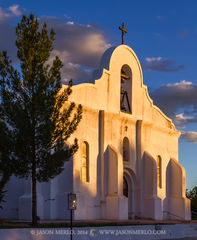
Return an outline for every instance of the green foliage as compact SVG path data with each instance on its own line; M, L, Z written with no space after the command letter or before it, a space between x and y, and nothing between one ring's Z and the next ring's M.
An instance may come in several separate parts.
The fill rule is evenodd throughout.
M193 189L189 190L187 190L186 195L191 201L191 210L197 213L197 187L196 185Z
M78 148L77 139L75 139L73 145L66 147L65 142L76 129L82 117L82 108L80 104L77 108L74 103L68 103L68 98L71 93L72 81L70 81L68 87L60 91L61 87L61 75L60 71L63 65L61 61L57 56L50 65L48 64L54 38L55 34L52 29L49 34L46 23L40 28L38 19L31 13L28 19L25 15L16 28L17 41L16 39L17 55L20 63L21 71L15 70L5 51L0 54L0 116L3 122L9 127L12 138L13 146L13 154L12 163L14 166L14 174L19 177L32 177L32 183L47 181L61 173L65 162L76 152Z
M11 161L9 161L9 159L11 160L11 153L12 143L11 139L10 132L5 124L0 120L0 208L2 208L2 203L6 201L4 200L5 196L5 193L8 191L4 190L6 184L9 180L11 175L12 175L13 170L11 165Z

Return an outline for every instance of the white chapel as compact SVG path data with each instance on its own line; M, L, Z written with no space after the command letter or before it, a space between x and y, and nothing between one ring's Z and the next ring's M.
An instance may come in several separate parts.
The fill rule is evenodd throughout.
M99 69L95 73L95 83L84 83L73 86L73 90L70 100L83 105L83 117L77 129L69 140L72 144L74 138L78 138L79 150L65 165L65 169L60 175L46 183L38 184L38 216L42 219L68 219L67 198L69 192L75 193L77 198L77 208L74 212L74 219L135 219L135 218L160 220L167 219L190 220L190 202L185 195L185 171L178 161L178 141L180 133L169 118L158 108L154 105L143 82L142 70L137 56L129 46L123 44L107 50L102 57ZM8 191L3 210L0 210L0 217L31 220L31 182L13 177L7 187Z

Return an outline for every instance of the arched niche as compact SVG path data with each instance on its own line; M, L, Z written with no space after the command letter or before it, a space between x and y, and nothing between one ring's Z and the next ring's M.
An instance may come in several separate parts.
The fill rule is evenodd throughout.
M185 196L185 173L184 169L176 160L172 158L169 162L166 169L166 196L169 198L181 198Z
M143 156L142 163L143 188L144 196L148 196L154 198L157 194L157 167L155 159L152 156L152 155L147 152L144 152Z
M132 72L129 66L125 64L125 65L122 66L120 76L121 79L120 84L121 84L120 89L120 110L124 112L132 113Z
M130 158L130 149L129 144L130 146L129 141L130 140L126 137L124 137L123 142L123 161L128 162L129 162Z

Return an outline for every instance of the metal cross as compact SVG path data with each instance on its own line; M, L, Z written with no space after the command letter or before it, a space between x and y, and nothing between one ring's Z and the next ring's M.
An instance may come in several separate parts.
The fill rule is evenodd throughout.
M122 44L124 44L124 33L127 33L127 30L125 29L125 25L123 21L122 25L123 26L118 28L122 31Z

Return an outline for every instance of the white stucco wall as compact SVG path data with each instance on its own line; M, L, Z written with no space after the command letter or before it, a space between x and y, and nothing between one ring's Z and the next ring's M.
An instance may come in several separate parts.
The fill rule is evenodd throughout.
M75 219L128 219L128 217L151 218L155 219L172 218L182 209L181 219L190 219L190 213L189 201L185 198L185 177L183 167L180 167L179 174L170 174L176 169L173 164L170 164L171 159L176 162L178 161L178 139L180 134L175 128L171 120L159 109L154 105L148 94L147 87L143 85L143 79L141 67L136 55L131 48L125 45L120 46L109 49L105 52L101 61L100 67L95 73L96 79L94 84L88 83L73 86L73 91L70 100L83 105L83 117L75 133L70 137L69 142L72 143L74 138L78 138L79 144L79 150L69 162L65 164L65 169L63 173L48 183L41 184L38 190L39 200L39 213L42 219L61 219L68 218L67 203L67 193L73 190L77 195L77 209L74 213ZM131 107L131 113L120 111L120 104L121 68L126 64L131 71L130 86L127 86ZM82 144L85 140L89 146L89 182L82 182ZM27 204L31 199L30 190L20 187L18 195L15 195L16 199L13 207L19 208L20 218L28 218L27 210L23 213L22 208L17 200L20 196L25 197L23 204ZM167 191L166 185L177 181L182 190L182 194L175 204L173 197ZM162 188L157 187L157 170L156 161L158 154L162 160ZM129 161L123 161L123 137L127 137L129 144ZM125 176L129 187L129 198L123 196L123 176ZM16 214L8 215L8 210L2 210L0 214L13 218ZM7 209L11 209L11 204L9 201ZM167 173L167 168L170 169Z
M130 152L130 158L129 162L124 163L123 171L129 170L131 173L131 181L136 180L133 191L135 202L135 215L139 217L148 218L163 219L164 215L163 201L166 197L166 169L171 158L178 160L178 140L180 133L175 128L171 120L159 109L154 105L148 94L147 87L143 85L142 72L140 64L135 54L132 49L125 45L120 46L107 50L102 59L99 70L95 74L101 78L95 80L95 84L81 84L73 87L73 92L70 100L82 104L84 109L84 113L85 117L80 124L75 136L81 139L85 139L89 138L89 142L93 151L104 155L104 160L93 157L91 159L93 165L99 167L98 160L103 162L102 166L105 170L99 169L95 173L95 168L90 168L90 172L93 171L91 188L97 188L97 196L104 194L104 201L102 200L100 205L101 209L108 209L109 198L106 186L108 186L114 172L111 168L112 173L107 171L106 159L108 158L106 152L109 146L115 147L117 154L123 155L123 137L129 138ZM144 206L144 197L147 199L144 194L143 177L143 164L142 160L145 152L148 152L155 163L155 168L154 173L156 177L154 181L157 181L157 170L156 161L158 154L162 160L162 169L161 174L162 188L157 187L157 183L155 182L154 192L150 200L146 200L146 204ZM126 63L132 72L131 92L128 94L132 95L131 108L131 113L127 113L120 111L120 75L121 69ZM97 118L90 115L94 108L95 111L103 110L103 123L102 130L98 130L99 122ZM103 131L102 142L102 153L96 152L99 150L98 143L99 135L99 131ZM98 124L94 127L98 132L96 133L90 128L93 122ZM123 179L119 177L119 188L122 189ZM152 213L148 214L146 208L152 205ZM103 186L95 184L96 180L101 178L101 182ZM181 185L184 185L184 178L177 179ZM154 184L147 178L147 186ZM148 169L147 176L152 174L151 169ZM81 134L83 130L87 129L88 125L88 132ZM182 204L180 200L178 204L181 208ZM91 137L93 140L92 134L94 134L94 139L92 143ZM114 176L114 183L118 176ZM122 190L119 193L120 198L122 195ZM118 214L118 205L115 209ZM175 175L173 181L177 181ZM81 187L81 192L85 191ZM96 203L99 204L98 197ZM105 213L102 217L106 217ZM125 218L129 217L125 215Z

